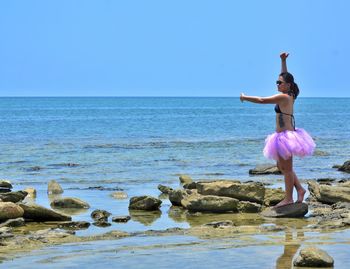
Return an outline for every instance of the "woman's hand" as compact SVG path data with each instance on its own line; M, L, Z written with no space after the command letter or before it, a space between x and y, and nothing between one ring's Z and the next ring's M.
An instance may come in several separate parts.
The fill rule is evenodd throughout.
M281 60L286 60L289 55L290 54L286 52L282 52L280 55Z
M240 96L240 101L243 102L244 101L244 97L245 97L244 93L241 93Z

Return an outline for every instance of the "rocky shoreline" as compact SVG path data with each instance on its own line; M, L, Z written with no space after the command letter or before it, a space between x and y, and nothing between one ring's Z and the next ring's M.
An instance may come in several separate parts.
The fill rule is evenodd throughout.
M168 212L169 216L180 221L187 221L192 224L189 229L175 228L158 231L150 231L130 233L114 230L101 235L85 236L76 236L75 231L82 229L88 229L91 224L101 227L107 227L111 225L110 221L126 223L137 216L138 212L145 214L156 214L161 206L162 200L149 196L139 196L131 197L129 203L130 216L114 216L106 210L94 210L91 214L91 221L72 221L71 216L60 213L59 209L87 209L91 206L81 199L73 197L58 197L51 200L51 209L35 204L36 191L32 188L14 192L10 181L0 180L0 231L1 259L6 259L14 253L29 251L47 246L66 243L116 239L140 235L190 235L202 238L227 237L237 234L266 234L289 230L302 220L306 223L297 229L307 232L318 232L342 230L350 228L350 181L322 180L311 180L307 182L310 194L305 203L291 205L284 208L274 209L270 208L283 199L284 193L282 189L269 188L260 182L241 182L237 180L223 180L193 181L188 175L181 175L179 179L183 187L175 190L167 186L159 185L158 188L162 194L164 199L169 199L172 205ZM57 182L51 181L48 185L47 195L63 194L64 190ZM121 191L117 191L110 195L118 199L127 199L128 195ZM240 215L241 221L229 219L233 215ZM277 173L275 169L267 168L268 173ZM342 166L343 170L346 163Z

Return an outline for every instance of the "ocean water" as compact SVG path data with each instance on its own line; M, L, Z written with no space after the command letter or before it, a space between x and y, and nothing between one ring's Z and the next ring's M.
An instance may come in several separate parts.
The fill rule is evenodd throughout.
M36 203L49 207L51 199L46 193L48 180L54 179L60 183L64 190L63 196L78 197L88 202L92 208L71 213L74 221L85 220L91 222L90 212L95 209L105 209L116 215L131 215L131 220L125 224L113 223L109 228L101 228L91 225L88 230L78 231L76 235L86 235L106 232L110 230L120 230L131 232L153 229L158 230L174 227L186 228L206 223L210 221L231 219L245 223L234 214L195 216L189 216L172 208L168 199L164 197L160 212L140 214L128 210L128 200L115 200L110 197L113 188L125 191L129 197L136 195L159 195L157 184L164 184L174 188L179 187L179 174L189 174L194 180L221 179L257 180L281 185L283 177L279 176L249 176L248 171L257 165L274 162L266 160L262 154L265 137L274 131L275 115L272 105L260 105L240 102L238 98L113 98L109 97L87 98L0 98L0 178L10 180L17 191L31 186L37 189ZM296 126L306 129L316 141L317 149L314 156L302 159L296 158L294 162L296 172L304 184L306 179L325 178L350 178L348 174L337 171L332 166L349 160L350 144L349 136L350 130L350 98L298 98L295 107ZM93 242L86 244L63 245L27 255L19 254L14 261L3 264L30 268L57 261L57 268L70 268L71 264L82 264L79 258L91 254L91 250L105 246L100 252L93 253L95 259L84 266L93 266L106 258L113 262L114 258L108 254L120 248L132 248L147 244L148 240L137 237L110 242L111 250L102 242ZM222 247L225 241L214 242L213 249L198 239L173 237L165 238L176 249L189 242L195 241L187 247L193 253L186 268L220 249L221 265L230 264L231 258L222 258L228 254L243 253L239 260L244 262L246 268L257 268L256 263L250 264L249 254L261 251L264 246L234 246ZM126 266L134 266L139 258L146 257L149 264L161 260L160 268L169 266L168 253L173 251L173 247L162 252L157 244L148 251L131 252L116 258ZM273 267L284 248L275 243L270 246L270 254L259 260L268 268ZM80 254L76 258L63 254L57 257L56 252L68 252L72 251ZM262 219L254 219L256 225L267 222ZM101 185L106 190L90 189ZM341 244L334 250L340 250L345 247ZM309 225L306 219L304 226ZM130 255L136 259L128 259ZM344 257L338 260L344 262Z

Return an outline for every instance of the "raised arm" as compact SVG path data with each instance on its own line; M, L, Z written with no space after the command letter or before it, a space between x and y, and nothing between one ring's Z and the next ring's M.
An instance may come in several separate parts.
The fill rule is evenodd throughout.
M248 96L242 93L241 92L240 98L241 102L246 101L247 101L260 104L280 104L288 100L288 95L286 94L277 94L272 96L266 97L252 96Z
M280 54L281 62L281 73L288 72L287 69L287 65L286 60L289 54L289 53L284 52Z

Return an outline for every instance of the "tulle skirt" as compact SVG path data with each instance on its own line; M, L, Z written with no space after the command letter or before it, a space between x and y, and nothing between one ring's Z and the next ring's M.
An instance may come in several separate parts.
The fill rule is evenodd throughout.
M316 145L312 138L305 130L300 128L296 128L296 130L292 131L286 130L278 133L276 132L268 136L265 141L265 147L263 152L265 157L271 159L277 160L281 157L286 160L293 156L303 157L312 155Z

